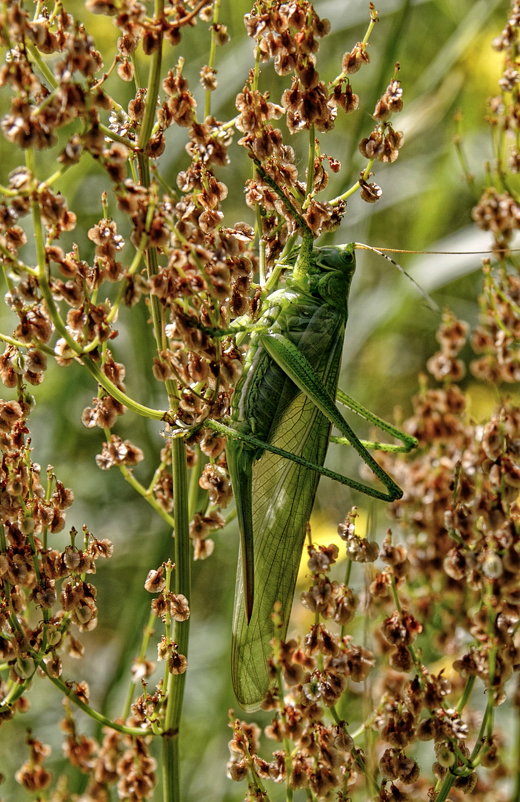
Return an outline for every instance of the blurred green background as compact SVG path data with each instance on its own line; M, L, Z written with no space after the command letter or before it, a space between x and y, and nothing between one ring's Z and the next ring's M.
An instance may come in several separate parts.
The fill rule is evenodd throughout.
M333 132L321 137L322 149L343 163L327 195L331 198L355 181L363 164L356 143L372 129L371 115L377 98L392 77L395 60L400 62L405 108L394 124L405 133L405 145L395 165L378 165L375 180L383 188L383 200L372 206L354 197L334 242L362 241L375 246L414 249L472 250L489 247L490 240L471 225L471 210L484 183L485 162L492 158L490 129L484 122L487 97L495 93L502 60L491 48L491 41L505 25L508 3L491 0L425 0L413 3L384 0L377 5L381 17L370 43L371 63L351 79L361 99L359 112L340 119ZM115 470L101 474L94 461L103 441L99 431L84 429L79 418L97 389L78 365L65 369L52 366L43 385L34 389L37 405L32 418L34 459L43 465L53 464L59 477L74 490L76 501L67 518L68 527L86 525L99 537L108 537L116 544L114 557L98 569L99 627L82 637L87 653L81 664L66 664L64 677L84 678L90 683L92 703L117 717L126 689L129 659L136 653L151 599L142 586L147 573L172 552L168 530ZM236 565L237 532L232 525L217 535L214 556L194 565L191 638L182 741L184 800L242 800L245 788L226 779L228 708L234 706L229 667L231 617ZM406 418L424 361L437 347L433 336L439 320L406 279L375 254L360 254L351 299L341 387L378 414L391 419L396 406ZM65 770L71 793L81 791L85 782L61 760L61 734L55 725L62 713L59 694L38 679L29 712L0 728L1 770L7 778L0 791L4 801L26 798L11 776L20 763L25 727L54 747L49 766L56 775ZM448 305L471 324L477 322L480 256L401 256L395 257L442 306ZM213 97L213 113L221 120L234 116L234 100L252 64L253 43L246 37L242 19L251 6L248 0L222 0L221 21L228 26L232 41L217 52L219 86ZM144 403L161 405L160 385L153 378L150 367L154 350L144 307L122 312L114 354L127 364L127 391ZM85 233L101 215L100 194L109 187L104 174L90 157L66 173L58 186L79 220L67 243L77 242L84 259L93 254ZM322 78L330 79L340 71L341 55L363 36L369 19L366 0L330 0L314 4L319 14L330 19L332 31L322 47L318 65ZM316 509L319 532L333 537L336 525L354 502L370 514L373 535L381 538L386 527L384 511L367 510L367 501L322 479ZM235 143L230 152L232 164L217 173L230 189L224 205L227 224L253 217L243 201L243 184L250 174L250 159ZM203 102L197 75L207 55L207 23L186 31L177 53L166 51L165 70L182 54L186 60L185 72L202 108ZM64 1L64 7L84 21L108 65L113 57L117 32L111 19L90 14L81 2ZM162 444L161 427L127 415L118 422L117 433L130 438L149 455L156 455ZM188 164L185 129L168 130L168 146L159 163L163 176L174 186L177 172ZM465 151L478 188L476 195L468 188L453 145L455 111L462 111ZM1 141L0 182L6 183L8 173L23 159L5 140ZM260 89L270 88L275 103L287 84L265 67ZM59 147L36 155L41 178L54 170ZM357 464L331 448L329 466L356 475ZM125 105L132 89L113 76L106 87ZM136 476L148 482L155 464L151 458L136 469ZM486 392L475 388L475 415L486 402ZM2 330L11 331L9 314L2 308ZM78 713L79 725L90 733L93 725ZM6 113L6 88L0 90L0 109ZM30 260L31 242L22 256Z

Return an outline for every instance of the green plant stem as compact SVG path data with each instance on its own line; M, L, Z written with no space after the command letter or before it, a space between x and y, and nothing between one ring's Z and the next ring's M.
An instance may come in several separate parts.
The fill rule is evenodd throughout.
M138 140L139 153L138 158L140 179L144 187L150 188L151 183L150 160L146 154L146 150L154 125L156 114L162 63L163 35L161 24L158 27L156 47L152 55L148 79L144 114ZM166 348L161 306L158 297L150 293L150 305L154 335L158 352ZM156 248L152 247L146 249L144 253L149 277L157 274L159 268ZM154 19L160 24L164 18L164 0L155 0L154 13ZM168 379L165 383L171 408L175 408L176 391L172 381ZM150 225L153 219L147 218L147 224Z
M199 486L198 482L202 472L203 466L203 459L202 452L199 452L197 462L191 469L189 479L188 504L188 509L189 519L191 520L197 510L197 505L199 494Z
M23 696L24 692L30 687L33 675L23 681L17 682L10 681L10 685L7 695L0 701L0 711L4 713L8 712L16 701Z
M479 755L484 745L486 736L490 738L490 726L492 734L492 726L494 718L494 698L492 690L488 687L488 700L477 738L475 744L468 761L468 769L473 769L477 764ZM449 772L445 777L435 798L435 802L445 802L457 775L456 773Z
M316 152L315 128L313 124L309 129L309 142L308 151L307 170L306 193L306 199L305 204L312 197L314 186L314 164Z
M0 333L0 341L4 342L17 348L24 349L29 349L29 344L25 343L7 335Z
M488 689L488 700L477 738L473 749L470 756L470 762L473 764L482 748L485 737L490 735L489 730L490 723L492 725L494 718L494 695L492 691Z
M136 413L144 417L159 420L169 421L170 413L165 410L157 410L141 404L130 397L109 380L96 363L88 357L80 354L81 361L97 381L111 396Z
M511 802L520 802L520 727L517 721L517 731L515 745L515 750L516 758L512 764L517 766L515 774L514 790L511 798Z
M154 631L154 624L157 617L154 611L150 611L148 622L144 630L140 648L137 660L145 660L151 636ZM130 683L128 690L126 699L123 707L122 718L124 720L129 716L133 697L137 683L135 681Z
M23 273L26 273L31 276L37 276L37 271L22 262L7 249L4 244L0 243L0 254L4 255L5 260L2 266L5 272L6 269L17 270Z
M175 567L175 592L183 594L190 601L190 558L186 448L183 440L174 437L172 441L172 451L174 494ZM164 802L181 802L180 786L179 727L183 701L185 678L185 673L173 675L170 671L167 675L165 684L166 704L162 742L162 793ZM164 0L155 0L154 18L159 24L155 49L152 55L148 79L144 114L138 141L140 151L138 158L140 179L143 185L149 188L151 184L150 160L145 152L155 123L161 73L163 38L161 23L164 18ZM166 347L163 322L163 315L158 298L151 294L150 306L155 342L158 353ZM173 640L179 653L186 656L188 651L189 621L175 623ZM153 276L157 274L159 267L156 247L149 247L144 252L148 275ZM165 383L170 405L174 407L177 395L174 383L170 380Z
M121 473L125 479L139 495L141 495L160 517L173 529L174 527L174 519L159 503L155 498L152 493L139 482L128 468L124 465L120 465L119 468Z
M161 73L162 60L163 38L162 27L159 23L156 44L151 59L147 85L147 90L144 113L138 140L138 146L141 152L139 158L142 175L143 184L149 187L150 179L149 162L144 153L154 126ZM160 23L164 20L164 0L155 0L154 9L154 20Z
M111 323L116 318L126 290L127 279L137 271L140 265L148 243L149 236L146 231L142 236L140 242L130 266L126 274L125 281L121 283L117 296L107 317L107 321ZM150 204L147 216L147 230L153 218L154 205Z
M350 587L350 580L352 571L353 563L351 559L347 558L344 582L345 587L348 588ZM343 639L346 634L346 628L347 630L346 624L342 624L340 630L340 638Z
M345 201L359 190L361 185L360 181L356 181L350 188L340 195L330 200L329 204L332 206L336 206L341 202ZM362 176L365 181L369 178L374 163L373 159L367 161L367 164L363 172Z
M455 120L457 132L453 138L453 141L459 163L467 184L475 199L475 204L478 200L478 192L475 181L475 178L471 171L463 144L462 114L459 110L455 115L454 120Z
M37 65L41 73L53 89L57 88L58 83L53 73L41 56L36 46L26 41L25 46Z
M270 798L267 793L261 778L260 777L257 772L251 751L248 748L246 755L249 771L250 781L250 787L253 787L259 795L258 798L262 800L262 802L271 802Z
M475 682L476 676L472 675L467 679L461 699L460 699L456 709L458 713L461 713L468 701L470 697Z
M208 60L208 67L215 70L217 42L217 36L215 28L219 21L219 16L221 0L214 0L213 13L213 24L211 29L210 48ZM204 116L207 117L211 114L211 104L212 90L206 89L204 97Z
M110 728L122 733L142 737L153 734L152 730L136 727L129 727L112 720L103 715L81 700L75 693L72 687L66 683L61 679L50 674L42 658L38 659L38 666L61 692L65 696L88 715L99 723Z
M162 739L162 754L161 767L163 798L163 802L173 802L180 799L179 765L180 767L179 741L178 737L165 734Z
M172 441L172 461L174 488L175 556L174 590L176 594L183 594L189 601L191 588L191 561L189 531L188 498L188 483L186 454L184 441L177 438ZM169 673L167 685L167 704L164 723L163 746L162 750L163 758L163 802L181 802L179 762L179 732L185 685L185 673L175 674ZM174 639L179 654L187 657L189 637L189 620L174 623Z
M99 129L106 137L114 141L121 142L119 143L123 144L132 151L136 150L135 149L135 143L131 140L125 137L118 134L105 125L100 123Z

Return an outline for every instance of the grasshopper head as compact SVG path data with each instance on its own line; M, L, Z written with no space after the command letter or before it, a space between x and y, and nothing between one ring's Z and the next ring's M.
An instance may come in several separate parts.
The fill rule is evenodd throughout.
M325 301L344 310L350 287L351 282L355 269L355 263L354 244L335 246L323 246L314 249L312 253L312 275L317 280L316 289Z
M337 270L340 272L353 273L355 269L355 257L354 253L355 249L354 243L345 245L331 246L323 246L314 248L312 254L313 261L317 269L323 271L332 271Z

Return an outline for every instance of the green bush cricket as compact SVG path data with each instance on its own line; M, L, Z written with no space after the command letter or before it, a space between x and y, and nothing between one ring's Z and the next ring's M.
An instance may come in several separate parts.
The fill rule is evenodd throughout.
M233 625L232 675L236 696L245 710L257 709L269 687L267 661L274 632L272 613L275 602L281 603L282 638L286 632L303 545L320 475L325 475L377 499L392 501L403 495L399 487L371 456L366 446L407 452L416 445L416 440L379 418L336 389L348 311L346 303L355 266L354 245L313 248L312 238L305 234L294 269L284 288L269 294L259 319L254 325L244 371L235 392L230 427L212 423L212 427L228 435L227 459L235 496L240 535L240 552ZM342 437L332 439L352 446L384 486L383 490L323 468L332 424L340 431ZM335 399L401 441L404 445L363 444L336 408Z

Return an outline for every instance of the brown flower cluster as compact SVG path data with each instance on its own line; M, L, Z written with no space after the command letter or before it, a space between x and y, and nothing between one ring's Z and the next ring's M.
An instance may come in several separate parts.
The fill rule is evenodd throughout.
M520 206L517 200L506 192L500 193L492 186L484 192L473 212L473 217L479 228L492 233L495 239L497 251L506 248L514 232L518 229L520 222Z
M69 762L88 778L83 797L90 802L106 802L112 788L116 788L119 797L130 802L140 802L151 798L156 781L156 761L150 754L148 741L143 737L132 737L106 728L99 743L96 739L79 733L71 716L67 714L62 722L62 728L66 736L64 750ZM71 797L63 796L63 802Z
M499 131L503 142L503 152L500 158L499 172L507 170L516 175L519 168L519 157L516 133L518 129L519 115L519 89L518 34L520 15L520 7L517 1L513 0L509 18L503 31L493 42L493 47L504 55L503 71L498 83L500 94L489 100L489 123ZM509 190L509 184L497 181L496 185L487 187L473 211L473 218L479 227L492 233L494 238L494 247L498 258L507 252L513 233L518 230L520 219L520 209L517 196Z
M473 329L446 310L437 334L440 350L428 360L427 369L442 386L430 390L426 377L414 402L414 415L405 426L419 440L421 451L407 463L382 460L404 489L404 497L392 506L400 526L407 534L405 585L391 562L394 580L378 576L371 587L375 609L385 604L391 584L404 602L398 615L388 616L381 629L380 644L397 674L381 678L385 691L375 722L391 747L383 753L379 766L385 779L381 799L417 798L423 779L417 778L410 798L394 787L396 780L407 782L404 775L399 776L399 756L394 750L413 746L414 741L434 740L433 775L436 781L427 798L460 799L469 792L483 801L507 798L503 780L508 774L506 752L499 751L509 738L495 723L494 709L507 701L517 711L520 662L518 545L520 530L518 443L520 409L512 398L504 397L495 407L490 401L477 422L470 414L471 393L459 386L464 379L468 360L472 375L497 389L504 382L510 385L519 379L518 322L518 267L507 248L513 232L518 229L518 210L512 197L494 187L487 187L473 214L478 226L492 232L499 267L485 263L480 323ZM495 46L505 52L504 76L500 83L501 97L492 104L495 113L489 122L502 125L505 149L513 142L518 109L516 84L510 80L511 59L517 58L518 4L514 4L511 19ZM440 674L425 670L426 655L444 664ZM417 646L409 641L409 615L413 615L415 634L423 630ZM467 338L478 358L468 358ZM416 671L410 681L402 674Z
M52 776L43 764L45 759L49 756L51 751L50 747L44 744L29 733L26 740L30 750L30 757L25 761L16 774L16 781L25 789L30 792L36 792L41 791L47 788L51 782Z
M171 419L190 427L210 415L217 419L228 413L231 389L241 370L241 353L229 342L214 341L201 327L218 326L247 311L254 258L248 251L253 230L244 223L225 228L220 207L228 189L215 177L214 169L227 163L232 131L213 118L197 122L195 101L182 74L182 58L161 82L166 98L157 111L157 122L146 143L146 157L156 160L163 150L165 130L173 124L189 128L187 151L192 163L178 175L179 194L161 196L139 160L139 142L146 124L147 95L140 88L125 108L116 109L101 85L115 66L123 81L132 78L132 57L139 43L151 55L164 40L178 44L182 27L191 25L209 3L175 4L161 20L149 20L141 3L88 3L90 12L113 14L120 34L117 58L101 79L95 80L103 63L84 27L63 11L34 22L16 1L0 16L0 34L11 55L0 76L0 84L12 90L12 108L3 121L4 134L14 143L26 147L49 147L55 142L61 128L77 117L83 120L82 134L73 133L58 159L61 172L90 155L105 169L117 201L117 210L130 222L130 237L120 235L116 221L106 212L87 232L94 255L84 259L85 242L68 250L57 242L63 233L75 229L76 215L68 210L65 198L23 166L10 174L5 202L0 206L0 244L13 277L6 300L19 321L12 336L27 347L27 352L10 345L1 357L1 376L7 387L17 387L22 380L39 385L51 354L62 367L75 360L90 362L92 373L106 377L105 393L98 394L82 414L85 426L112 429L127 408L120 399L125 393L125 367L114 359L107 344L118 336L116 325L120 305L133 306L148 292L162 331L156 330L159 348L154 361L154 376L167 385ZM144 456L138 446L111 433L96 462L102 468L136 465ZM28 238L20 222L29 212L41 227L45 245L37 268L28 268L18 257ZM159 504L171 509L171 474L165 464L156 483ZM201 434L203 451L216 459L224 444ZM40 54L59 54L41 79ZM226 43L225 25L215 32L217 43ZM130 267L123 255L131 245L136 252ZM206 481L218 489L217 477L209 475ZM102 121L102 114L112 112L108 127ZM214 490L221 501L230 495ZM105 213L109 206L106 194L102 200ZM111 288L117 283L116 299Z
M409 602L425 620L424 628L414 613L401 607L399 597L411 591L402 582L414 568L415 549L393 544L389 533L379 554L388 567L374 577L366 601L381 657L354 642L352 636L344 634L345 623L353 623L360 603L350 587L330 579L329 571L338 558L338 546L309 547L309 568L312 573L312 587L302 595L302 603L320 617L300 644L297 640L275 643L271 674L275 685L263 706L274 711L274 718L265 730L266 737L281 743L269 761L260 756L260 728L234 719L227 776L236 781L249 780L249 799L261 798L264 779L285 783L290 789L309 789L319 800L355 798L367 785L381 802L412 800L434 796L428 771L424 771L424 749L417 751L417 743L432 741L432 774L442 783L449 774L454 801L476 788L484 793L488 783L477 776L468 747L470 728L462 716L450 703L456 692L461 693L465 681L455 673L451 680L441 671L433 674L420 659L419 637L425 628L431 638L432 629L424 603L412 596ZM369 679L376 682L373 707L362 727L355 734L339 712L348 710L356 719L360 712L356 684ZM496 739L490 738L480 744L483 765L500 775L501 765L496 753ZM374 754L366 753L355 741L364 728L373 729ZM339 528L350 544L356 539L354 510ZM391 609L392 600L398 599L398 608L381 618L382 611ZM391 596L379 593L384 584L395 589ZM330 630L334 621L342 627L339 635ZM358 553L358 562L366 562L367 552ZM377 559L378 549L370 547L372 561ZM346 547L349 560L353 554L351 545Z
M312 585L302 596L302 603L315 613L320 622L313 625L301 644L295 640L275 643L271 670L273 681L280 675L283 679L282 685L274 688L263 704L263 708L275 710L274 719L266 729L267 737L279 742L283 748L275 751L271 761L266 761L259 756L259 730L253 725L233 720L234 737L230 744L231 758L227 774L236 781L249 777L250 787L255 787L259 780L268 779L286 783L292 789L307 788L319 799L329 799L334 790L349 788L355 784L359 769L363 764L362 751L355 748L346 724L335 715L336 723L327 724L327 710L335 708L344 693L355 683L364 682L374 665L374 655L363 646L355 644L351 636L335 634L325 622L335 622L342 627L353 618L358 606L358 599L348 586L330 579L329 572L339 556L337 545L318 547L310 546L308 566L312 576ZM350 518L347 525L353 530Z
M279 76L294 74L291 88L283 93L282 104L287 113L287 123L291 133L314 124L319 131L326 131L332 126L334 118L334 106L330 104L326 87L320 79L317 71L315 54L320 46L318 40L326 35L330 29L329 20L321 20L309 2L295 2L281 3L273 5L265 2L258 2L254 11L246 16L246 27L249 36L257 41L260 57L264 61L273 58L274 68Z
M247 148L259 168L257 178L247 184L246 201L251 206L260 206L274 214L263 217L264 237L269 247L268 257L276 256L285 241L277 227L275 245L271 232L279 217L286 219L289 234L296 228L310 229L314 236L337 227L345 210L343 202L331 204L318 201L315 196L327 186L326 155L315 155L311 195L307 197L308 185L299 180L294 149L284 143L281 130L273 127L271 121L283 115L290 133L294 134L305 129L327 132L334 126L339 107L348 113L358 108L359 98L353 91L348 77L369 61L366 42L357 43L351 51L343 56L341 71L329 84L322 80L317 69L317 54L321 39L329 32L330 24L319 17L310 2L297 2L270 3L257 1L253 12L245 17L248 33L257 43L261 61L271 59L278 76L292 75L291 84L282 94L280 104L274 103L256 89L256 80L253 74L237 98L238 118L236 127L245 134L239 142ZM363 140L359 148L368 160L395 161L401 142L401 135L395 132L386 121L389 115L402 109L401 90L398 81L393 81L379 102L374 116L379 122L369 138ZM362 175L364 190L361 197L371 203L381 196L380 188L367 184L367 176ZM335 172L341 167L336 160L329 160L330 169Z
M516 587L519 579L516 569L516 544L520 523L518 501L520 482L517 461L517 438L520 427L520 410L511 402L503 402L485 422L475 425L468 421L465 396L455 384L447 383L443 389L425 390L415 399L416 416L407 423L410 429L429 450L404 468L401 478L405 491L405 500L394 505L400 520L417 533L413 552L408 555L414 568L424 575L439 577L439 586L434 590L458 601L445 611L448 620L465 620L467 628L479 641L478 652L488 669L479 675L500 690L517 665L516 646L510 627L504 627L503 617L516 617ZM468 606L465 596L469 589L478 595L491 594L492 606L469 616L462 611ZM467 327L452 319L451 330L456 340ZM500 646L491 677L489 673L490 650L493 655L498 642ZM439 572L441 565L448 576L444 580ZM447 333L443 323L438 339ZM434 358L432 368L436 369L439 360ZM439 646L446 650L446 644L440 641Z
M47 148L56 143L58 130L80 116L88 124L96 124L98 108L105 108L111 103L101 88L95 94L88 91L86 83L102 66L101 56L94 46L94 42L81 25L76 25L74 18L62 8L54 17L52 27L44 16L31 20L28 13L18 1L6 5L0 19L0 39L3 46L9 48L10 58L0 71L0 86L9 86L14 93L11 108L1 123L4 136L11 142L22 148ZM38 73L28 54L34 48L45 54L55 54L59 57L54 66L56 79L50 89L47 82L38 77ZM72 75L81 76L81 80L73 79Z
M78 656L83 649L71 631L73 624L81 631L91 631L97 624L96 588L87 580L87 575L95 573L97 559L111 557L112 547L109 541L95 539L85 527L81 536L74 528L70 532L70 542L62 551L51 546L52 536L65 528L65 510L72 504L73 494L55 476L50 466L44 479L39 465L32 460L28 427L29 406L22 401L0 401L2 461L0 483L2 539L0 559L2 649L2 658L9 667L10 682L3 688L3 696L8 693L8 685L19 683L20 695L27 689L37 668L41 667L55 678L61 676L63 654ZM4 718L12 715L14 708L9 704L3 708Z
M428 651L433 650L452 666L450 674L433 676L417 663L420 653L409 651L409 635L404 616L410 617L406 610L385 620L381 632L385 642L398 648L390 656L390 666L400 672L421 668L411 685L388 685L388 698L381 712L380 727L388 740L389 711L399 711L398 726L394 724L400 742L404 738L403 709L409 718L407 741L434 739L436 760L432 767L440 787L460 790L485 795L505 772L495 745L503 739L499 730L470 749L467 742L475 725L471 710L464 717L447 706L443 699L454 693L470 695L476 679L486 688L487 704L485 715L491 723L493 708L507 700L509 681L520 668L520 644L515 623L518 619L518 538L520 531L518 436L520 429L520 409L507 399L483 422L476 424L468 417L466 396L456 383L464 376L464 367L458 355L464 344L470 327L446 312L437 336L442 349L428 361L429 371L444 384L441 389L428 389L426 385L414 400L415 416L407 422L407 429L418 438L423 452L404 465L384 463L398 478L405 496L392 506L402 528L409 532L407 581L428 577L428 595L415 595L410 586L415 632L428 632ZM488 778L475 772L476 762L493 771ZM381 600L385 599L380 578L371 588ZM462 628L467 632L466 649L459 640ZM421 707L429 709L428 718L419 717ZM410 688L414 688L413 706L410 702ZM432 697L432 681L439 686ZM494 297L494 304L503 296Z
M506 383L511 384L520 382L520 316L518 312L520 305L520 277L511 272L504 271L495 275L486 264L484 270L484 288L480 300L480 324L472 331L471 344L474 352L481 355L470 363L471 373L478 379L496 384Z

